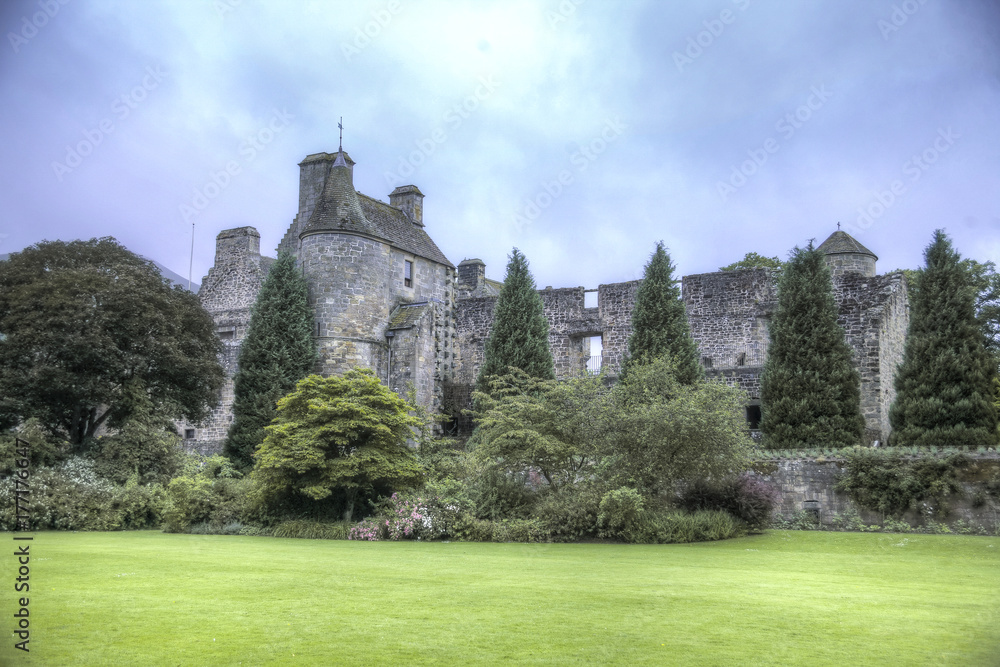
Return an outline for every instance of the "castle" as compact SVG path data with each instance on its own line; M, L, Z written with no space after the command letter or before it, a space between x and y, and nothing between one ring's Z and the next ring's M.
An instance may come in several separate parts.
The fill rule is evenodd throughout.
M309 155L300 163L299 210L277 248L294 254L307 282L309 303L315 314L315 337L319 355L315 371L326 376L357 366L373 369L392 389L403 394L412 386L419 404L454 418L448 429L465 430L469 425L461 410L469 405L501 283L488 279L483 261L468 258L456 266L445 257L426 231L422 213L423 194L414 184L395 188L386 203L360 193L353 186L354 161L342 150ZM900 273L878 276L875 255L843 231L836 231L820 247L831 269L839 316L861 377L862 407L869 441L884 440L889 431L888 410L894 396L893 377L902 356L908 321L906 281ZM760 419L760 376L767 349L769 320L777 303L775 271L767 269L751 269L684 276L682 293L692 332L708 375L742 387L748 393L747 418L752 430ZM232 420L233 376L255 298L274 259L260 254L260 236L252 226L226 230L218 235L214 265L202 282L198 297L213 318L224 349L221 360L227 374L219 405L204 423L179 425L188 450L218 453ZM590 290L579 287L541 290L557 378L604 369L615 374L627 349L632 309L639 281L606 284Z

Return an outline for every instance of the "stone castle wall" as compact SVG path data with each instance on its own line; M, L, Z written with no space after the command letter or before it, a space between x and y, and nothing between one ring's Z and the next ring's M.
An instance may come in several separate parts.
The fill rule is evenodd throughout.
M843 470L844 462L839 460L790 459L773 462L760 462L751 475L774 486L780 493L776 514L789 519L806 509L806 501L818 501L821 523L830 528L834 520L848 512L857 512L868 525L878 523L883 519L878 513L867 511L855 505L848 496L835 490L835 485ZM975 456L969 468L959 472L959 483L963 491L950 499L949 520L961 519L966 522L991 529L1000 519L1000 507L990 501L976 507L972 499L983 490L983 482L989 479L1000 467L1000 458L994 454ZM902 517L914 525L921 524L923 518L918 510L911 510Z

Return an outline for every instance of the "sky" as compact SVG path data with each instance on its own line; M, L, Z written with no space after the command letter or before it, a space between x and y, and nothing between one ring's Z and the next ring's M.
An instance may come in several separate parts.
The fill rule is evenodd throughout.
M657 241L666 243L679 275L711 272L752 252L784 259L793 247L825 240L838 225L879 256L879 272L918 267L935 228L944 228L963 257L1000 262L1000 4L992 0L691 1L527 0L142 0L7 0L0 5L3 156L0 166L0 254L42 241L110 237L187 277L193 236L193 280L200 283L213 261L216 235L223 229L251 225L260 232L262 251L271 256L298 209L298 163L311 153L336 151L341 116L344 148L355 161L355 189L386 202L395 185L416 184L424 194L425 228L452 263L481 257L491 278L502 279L508 254L516 246L527 256L538 287L587 287L639 278Z

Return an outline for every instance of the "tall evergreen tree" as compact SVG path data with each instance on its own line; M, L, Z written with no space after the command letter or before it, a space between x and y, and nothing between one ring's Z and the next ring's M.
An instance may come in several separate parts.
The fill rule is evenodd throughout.
M976 290L974 280L942 230L936 230L931 244L925 251L925 266L918 276L918 288L911 302L911 313L903 360L895 379L896 398L890 409L890 423L893 429L890 441L892 445L991 446L996 444L997 411L993 404L992 380L994 373L975 314Z
M778 304L770 325L770 344L762 376L762 416L761 427L767 446L777 448L793 448L809 446L851 446L859 443L864 430L864 420L860 411L860 378L852 363L852 352L837 321L838 312L832 289L831 274L823 256L811 243L805 249L795 248L778 283Z
M297 382L310 372L316 360L316 346L312 337L313 315L308 303L306 282L295 266L295 257L282 252L268 273L253 307L247 333L241 347L234 383L234 420L225 443L224 452L240 467L253 466L253 453L266 437L264 429L276 415L276 401L295 388Z
M530 376L541 379L554 379L554 364L548 341L548 323L544 315L542 301L529 270L526 257L515 247L508 261L504 283L495 306L493 320L484 351L484 361L477 378L477 390L489 393L488 382L490 377L506 374L509 366L519 368Z
M632 332L628 341L628 357L622 374L627 374L630 366L649 362L660 357L669 356L674 359L678 380L684 384L691 384L703 377L697 345L692 338L680 289L673 276L674 266L661 240L645 268L643 280L637 292L631 320Z

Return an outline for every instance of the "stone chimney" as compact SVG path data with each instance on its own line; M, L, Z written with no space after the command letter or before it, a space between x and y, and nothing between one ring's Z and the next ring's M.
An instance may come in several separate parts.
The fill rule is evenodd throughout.
M458 285L460 289L474 290L485 282L485 264L482 259L475 258L463 260L458 266Z
M219 267L224 265L242 261L247 257L259 264L260 256L260 235L256 229L250 226L224 230L217 235L216 243L215 266Z
M423 227L422 216L422 201L424 196L415 185L406 185L395 188L389 197L391 206L401 209L415 225Z

